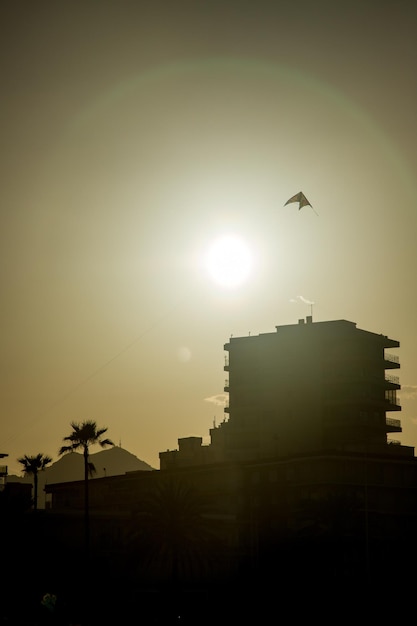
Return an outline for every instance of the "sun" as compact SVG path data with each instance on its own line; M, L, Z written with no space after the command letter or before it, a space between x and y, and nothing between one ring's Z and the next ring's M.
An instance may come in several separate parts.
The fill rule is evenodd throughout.
M205 259L205 267L211 279L220 286L226 288L234 288L243 284L249 276L253 267L253 256L248 246L242 238L233 234L226 234L219 237L213 241L208 250Z

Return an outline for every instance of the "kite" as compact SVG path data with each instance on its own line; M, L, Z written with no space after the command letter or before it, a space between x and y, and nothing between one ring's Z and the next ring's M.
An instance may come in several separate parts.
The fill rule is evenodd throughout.
M318 215L311 204L307 199L305 195L301 192L299 192L293 196L286 202L284 206L285 206L291 203L298 202L299 204L299 210L305 206L310 206L316 214L317 215Z

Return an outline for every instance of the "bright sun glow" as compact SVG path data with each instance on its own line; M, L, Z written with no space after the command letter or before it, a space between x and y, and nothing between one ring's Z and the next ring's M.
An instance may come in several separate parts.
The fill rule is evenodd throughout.
M253 260L252 255L248 247L242 239L235 235L225 235L216 239L211 245L208 251L205 262L205 266L212 280L221 286L227 288L232 288L241 285L249 276L251 272L253 264Z

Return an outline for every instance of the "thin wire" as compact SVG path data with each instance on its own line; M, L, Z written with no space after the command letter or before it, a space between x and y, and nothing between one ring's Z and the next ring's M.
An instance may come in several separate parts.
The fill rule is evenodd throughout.
M155 328L163 318L165 318L172 310L174 306L157 319L154 324L149 327L145 330L127 345L86 377L77 384L65 394L54 402L46 409L40 412L25 428L25 432L29 430L56 407L63 403L67 399L109 365L133 347L141 339ZM12 435L1 444L1 447L5 448L8 444L19 436L20 432L18 435Z

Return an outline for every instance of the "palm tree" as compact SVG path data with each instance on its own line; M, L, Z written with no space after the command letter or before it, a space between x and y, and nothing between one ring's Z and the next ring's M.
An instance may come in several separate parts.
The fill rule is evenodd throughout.
M161 478L137 506L136 514L132 518L126 537L130 563L133 569L129 570L136 578L139 584L157 584L167 594L161 610L178 615L177 611L183 609L181 599L182 587L190 584L203 586L211 580L219 565L219 559L226 549L217 520L210 515L212 511L206 499L186 480L167 479Z
M84 457L84 517L85 523L84 527L85 533L85 554L87 562L89 558L89 506L88 483L89 476L95 471L95 467L89 460L89 450L92 445L98 444L102 447L115 445L110 439L102 439L103 435L107 432L107 428L98 428L96 422L92 420L87 420L80 423L74 422L70 423L72 430L71 434L63 438L63 441L69 442L69 445L62 446L59 451L59 456L81 449Z
M24 475L33 475L34 485L34 510L37 511L38 495L38 473L45 470L47 465L48 465L52 462L52 458L46 455L40 453L35 456L31 456L25 455L17 460L23 467Z

